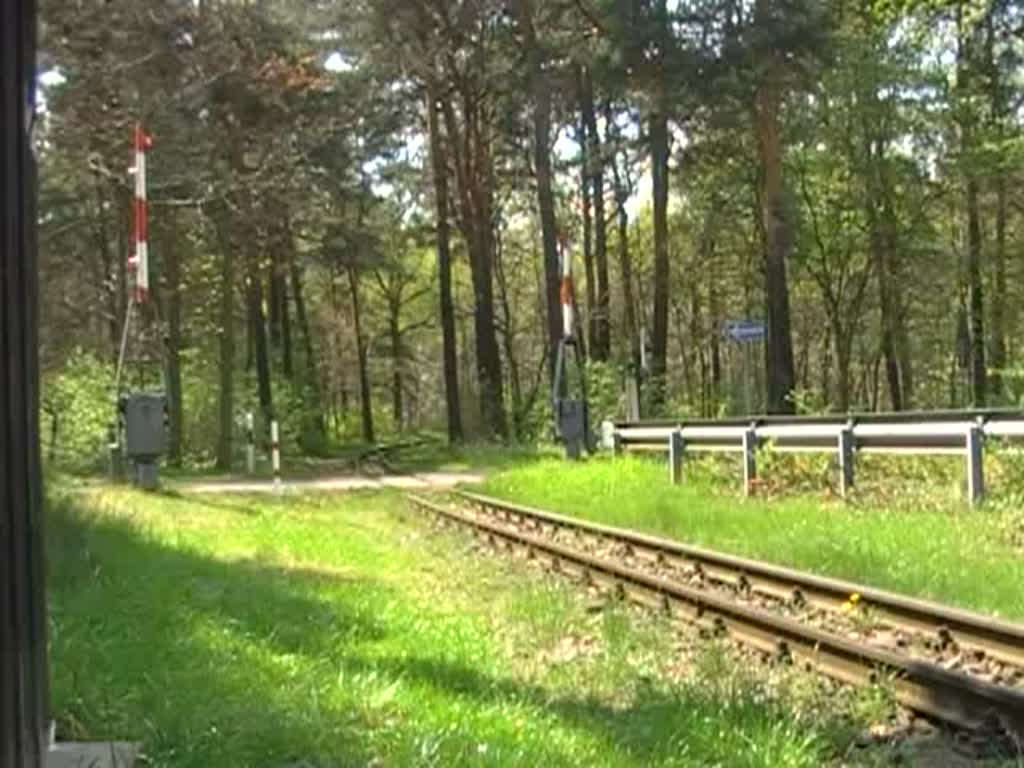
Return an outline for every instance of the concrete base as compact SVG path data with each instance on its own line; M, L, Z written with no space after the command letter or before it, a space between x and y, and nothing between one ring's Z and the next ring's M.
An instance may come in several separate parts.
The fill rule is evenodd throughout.
M140 749L139 744L124 742L90 743L67 742L52 745L44 760L44 768L133 768Z

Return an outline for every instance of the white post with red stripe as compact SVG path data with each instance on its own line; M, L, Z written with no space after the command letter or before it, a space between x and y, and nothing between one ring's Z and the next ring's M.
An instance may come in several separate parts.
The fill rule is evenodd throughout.
M571 250L563 236L562 243L562 274L560 290L560 300L562 309L563 327L563 337L567 339L572 338L574 334L573 282L572 281L572 263Z
M136 124L133 141L135 157L133 171L135 178L134 201L134 232L133 237L135 250L130 262L135 272L135 300L140 303L146 302L150 290L148 248L148 222L146 164L146 152L152 145L152 138L144 132L140 124Z
M128 267L134 273L135 289L127 308L118 358L115 382L115 400L119 397L124 364L135 307L136 303L143 303L148 299L149 289L148 227L146 163L146 152L152 145L152 138L145 133L140 124L136 124L133 134L134 163L128 171L134 176L133 215L132 241L135 249L128 259Z
M274 478L274 489L276 493L281 493L282 487L280 472L280 453L279 430L278 422L272 419L271 426L271 437L272 459Z

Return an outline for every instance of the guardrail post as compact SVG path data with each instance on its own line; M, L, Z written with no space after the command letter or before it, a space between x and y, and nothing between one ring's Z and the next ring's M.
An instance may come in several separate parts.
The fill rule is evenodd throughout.
M976 424L967 429L965 451L966 455L967 489L968 500L972 505L980 503L984 495L983 448L983 432L980 425Z
M743 434L742 440L743 454L743 474L744 492L746 496L752 495L754 490L754 485L756 478L756 453L758 444L755 427L752 424Z
M669 458L670 474L671 484L676 485L681 484L685 445L681 429L676 429L669 435Z
M621 434L616 430L612 435L612 450L613 456L617 457L621 456L623 451Z
M850 421L838 434L838 455L840 490L841 495L845 497L854 486L854 444L853 425Z

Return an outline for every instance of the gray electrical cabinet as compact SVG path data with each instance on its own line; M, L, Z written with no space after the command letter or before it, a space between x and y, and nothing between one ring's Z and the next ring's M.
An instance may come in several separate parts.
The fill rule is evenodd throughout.
M587 425L588 421L587 406L585 401L572 399L574 400L560 400L557 404L557 431L564 444L567 458L578 459L587 445Z
M136 481L142 488L151 489L156 487L158 481L157 466L159 458L167 451L167 432L166 425L167 403L165 395L161 393L132 393L123 398L122 403L125 431L125 454L136 466Z

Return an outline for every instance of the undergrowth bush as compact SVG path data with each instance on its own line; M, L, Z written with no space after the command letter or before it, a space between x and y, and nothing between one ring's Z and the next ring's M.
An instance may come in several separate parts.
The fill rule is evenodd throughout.
M114 374L110 365L92 354L79 349L74 352L58 370L44 374L41 389L41 432L44 456L49 462L66 469L78 471L99 468L104 461L109 426L114 416L114 407L112 397Z

